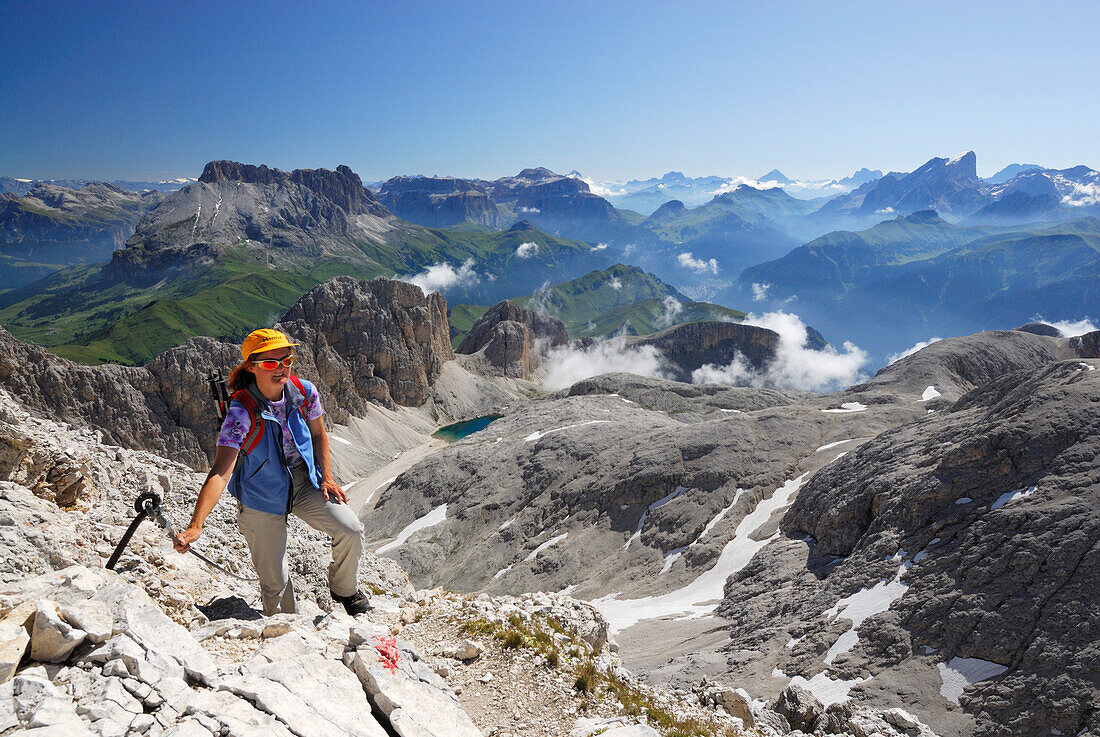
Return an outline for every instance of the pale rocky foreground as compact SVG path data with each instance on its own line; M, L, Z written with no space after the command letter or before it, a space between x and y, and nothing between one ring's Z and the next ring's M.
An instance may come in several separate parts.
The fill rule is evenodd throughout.
M160 529L145 521L114 573L102 567L132 516L132 499L150 487L162 494L169 518L185 521L200 478L188 468L151 454L102 444L97 434L35 415L0 390L0 483L0 734L61 735L381 735L459 737L466 735L668 735L687 724L711 734L783 734L926 735L933 733L900 710L881 712L825 709L806 693L792 688L773 704L756 701L741 689L710 683L692 689L659 691L640 685L620 664L605 621L591 605L557 594L468 598L440 590L415 591L395 563L368 554L360 584L375 591L376 609L355 619L330 608L323 577L323 543L315 534L297 525L292 556L303 612L263 619L252 607L257 597L252 585L213 573L191 556L176 556ZM197 547L245 576L250 574L243 543L233 528L232 505L223 503L213 514ZM577 688L577 670L586 666L591 674L588 691Z

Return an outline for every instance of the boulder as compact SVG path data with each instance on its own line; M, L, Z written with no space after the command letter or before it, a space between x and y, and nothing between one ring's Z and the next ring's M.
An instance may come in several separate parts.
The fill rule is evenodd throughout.
M65 661L71 652L87 638L87 632L72 626L63 619L56 602L44 599L37 601L31 636L31 658L39 662L58 663Z
M776 712L784 716L792 728L806 732L812 731L815 723L824 710L823 704L808 691L798 686L789 686L781 692L772 708Z
M262 710L276 715L294 734L308 734L320 737L340 737L344 735L359 737L384 737L387 733L370 714L371 708L355 675L341 663L312 652L288 659L250 666L240 675L224 679L220 688L238 695Z
M372 638L372 643L366 643L345 655L345 662L357 675L374 709L389 720L390 725L399 737L481 737L481 732L462 708L450 687L410 649L386 638Z

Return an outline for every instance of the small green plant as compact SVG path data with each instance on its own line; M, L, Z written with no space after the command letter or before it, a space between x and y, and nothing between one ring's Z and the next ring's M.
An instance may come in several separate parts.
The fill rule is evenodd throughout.
M586 660L577 667L575 671L576 678L574 684L575 689L584 693L588 694L593 692L598 684L599 673L594 664L591 660Z
M466 635L491 635L495 634L499 627L493 623L484 618L477 618L463 623L460 628Z
M523 633L512 628L511 630L507 630L503 633L502 642L503 647L510 649L518 649L525 644L525 639Z
M557 668L560 663L560 655L557 649L555 648L549 651L546 655L546 664L552 668Z

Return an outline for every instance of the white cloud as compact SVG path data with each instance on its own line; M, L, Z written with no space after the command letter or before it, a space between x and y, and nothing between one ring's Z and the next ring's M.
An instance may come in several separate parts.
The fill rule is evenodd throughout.
M895 209L889 206L876 211L875 214L880 215L887 215L895 213Z
M1077 321L1059 321L1047 323L1058 329L1061 333L1063 337L1074 337L1095 331L1099 328L1087 317Z
M557 311L552 303L551 297L550 284L549 280L545 280L524 307L527 309L543 315L554 315Z
M683 311L683 304L671 296L666 296L663 300L664 313L658 319L658 325L664 327L670 326L678 315Z
M660 378L671 378L665 360L658 349L652 346L626 347L624 339L616 338L598 342L586 348L576 348L569 346L561 346L551 350L545 360L546 373L543 383L546 388L553 390L563 389L583 379L610 372L627 372L642 376Z
M589 178L581 178L588 185L589 189L592 193L602 197L610 197L623 196L629 193L625 188L616 189L612 188L618 184L621 188L621 183L613 182L601 183Z
M608 243L599 243L591 248L592 251L600 251L604 250L608 248Z
M718 272L718 262L712 258L707 261L698 259L694 259L691 252L685 252L679 254L677 258L680 266L691 270L697 273L704 273L708 271L716 275Z
M1063 204L1074 206L1078 206L1095 205L1100 204L1100 184L1085 184L1073 182L1072 185L1073 189L1072 193L1065 195L1062 200Z
M538 208L521 206L516 209L516 212L520 213L529 214L538 214L542 211Z
M780 183L774 181L764 182L742 176L738 176L727 181L713 191L713 195L719 195L734 191L741 186L748 186L752 188L760 190L776 188L781 187Z
M887 361L888 365L908 356L912 355L935 342L942 340L940 337L932 337L925 341L918 342L906 350L889 355Z
M768 296L768 291L771 285L767 283L752 283L753 301L764 301Z
M743 323L771 329L779 335L776 357L762 372L755 372L740 353L728 366L706 365L692 373L692 383L714 383L827 392L847 387L866 378L861 370L868 360L866 352L847 340L843 345L843 352L830 345L820 352L806 347L807 334L806 326L797 315L778 311L758 316L750 314Z
M609 286L614 290L621 291L622 287L622 281L617 277L613 277L609 282Z
M539 249L538 244L534 242L525 242L518 246L515 254L517 258L529 258L537 253Z
M479 282L480 277L473 269L475 262L472 258L465 261L457 270L449 264L441 262L428 267L417 274L410 277L397 277L399 280L414 284L420 287L425 294L436 291L441 291L453 287L467 287L475 285Z

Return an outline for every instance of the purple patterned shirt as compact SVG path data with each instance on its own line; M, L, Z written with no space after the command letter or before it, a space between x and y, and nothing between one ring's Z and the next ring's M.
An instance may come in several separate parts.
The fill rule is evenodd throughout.
M217 442L217 446L225 446L239 450L251 427L248 411L238 403L232 403L223 422ZM303 462L294 444L286 419L286 397L270 404L272 412L278 420L281 429L284 454L288 467L293 467ZM304 406L307 420L315 420L324 414L316 387L311 383L304 382L307 388Z

